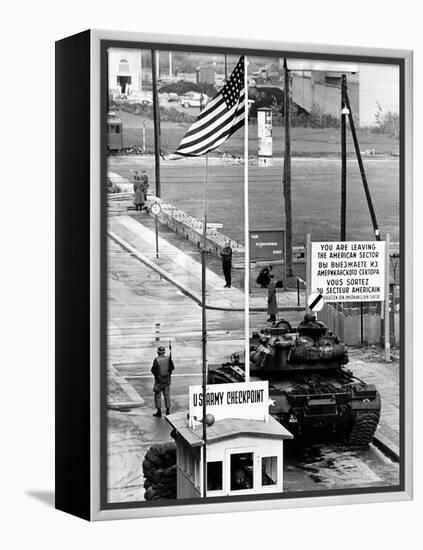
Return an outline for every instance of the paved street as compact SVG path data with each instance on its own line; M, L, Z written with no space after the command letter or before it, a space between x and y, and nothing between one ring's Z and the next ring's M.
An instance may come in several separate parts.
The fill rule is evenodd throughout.
M109 450L108 455L109 477L109 500L115 502L143 500L142 461L147 450L154 443L170 440L169 428L165 420L152 418L153 406L152 378L150 370L156 347L161 344L167 346L170 338L176 369L172 383L172 411L186 409L188 386L201 383L201 308L191 299L109 239L108 294L108 361L110 380L120 385L122 400L136 402L139 406L128 411L109 410ZM297 448L295 444L287 447L285 467L286 475L285 491L294 491L373 486L396 483L399 467L371 445L367 450L354 451L332 445ZM219 363L227 359L232 352L243 348L243 312L208 311L208 364ZM254 313L251 317L251 327L260 326L264 313ZM299 312L289 312L285 316L294 323L298 322Z

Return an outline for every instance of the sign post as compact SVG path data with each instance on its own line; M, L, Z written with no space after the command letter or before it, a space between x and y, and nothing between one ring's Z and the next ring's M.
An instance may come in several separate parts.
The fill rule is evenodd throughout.
M249 238L250 260L248 269L251 270L251 262L265 262L274 263L279 262L284 264L284 288L286 291L286 245L285 230L258 230L258 231L249 231Z
M389 259L390 237L387 233L385 243L386 246L385 251L385 292L384 315L384 337L385 359L387 363L391 362L390 353L390 325L389 298L390 278Z
M273 151L272 142L272 109L265 107L257 108L257 118L258 140L258 166L271 166L272 164Z
M159 258L158 237L158 222L157 217L160 213L161 212L161 208L159 203L154 203L151 208L152 213L154 214L155 222L155 231L156 251L156 256L157 260Z
M324 302L361 302L384 302L381 306L381 316L383 320L385 361L390 363L390 331L389 292L390 273L389 258L390 236L386 235L386 241L351 241L329 242L311 242L307 235L307 263L308 267L307 272L307 294L316 293L316 299L319 294ZM363 340L363 331L361 327L361 340Z

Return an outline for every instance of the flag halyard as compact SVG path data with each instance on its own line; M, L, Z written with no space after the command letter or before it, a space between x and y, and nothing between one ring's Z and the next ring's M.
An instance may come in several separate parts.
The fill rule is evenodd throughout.
M229 138L235 132L244 125L245 119L244 57L241 56L231 75L222 89L207 105L197 118L183 138L175 154L183 156L201 156L217 148Z

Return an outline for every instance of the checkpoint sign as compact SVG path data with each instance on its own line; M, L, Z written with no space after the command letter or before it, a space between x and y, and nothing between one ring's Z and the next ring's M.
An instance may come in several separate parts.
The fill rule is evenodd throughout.
M311 292L321 293L325 302L372 301L385 301L385 265L386 243L382 241L347 241L343 242L311 242Z
M210 384L206 388L206 408L207 414L212 414L216 421L229 418L234 418L252 420L267 420L269 408L269 404L268 381L256 381L247 383ZM189 408L190 426L196 418L197 422L202 419L203 411L202 407L203 389L201 385L189 387Z
M308 298L307 303L307 305L310 311L314 312L318 312L319 311L323 308L324 304L324 299L322 294L318 292L314 293L311 293Z

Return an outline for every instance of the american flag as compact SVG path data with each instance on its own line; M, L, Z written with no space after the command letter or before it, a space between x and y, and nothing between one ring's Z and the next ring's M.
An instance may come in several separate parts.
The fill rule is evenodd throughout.
M207 105L199 115L182 140L175 154L185 156L198 156L203 155L217 148L222 144L235 132L244 125L244 107L245 101L244 78L244 56L241 56L230 77L222 89Z

